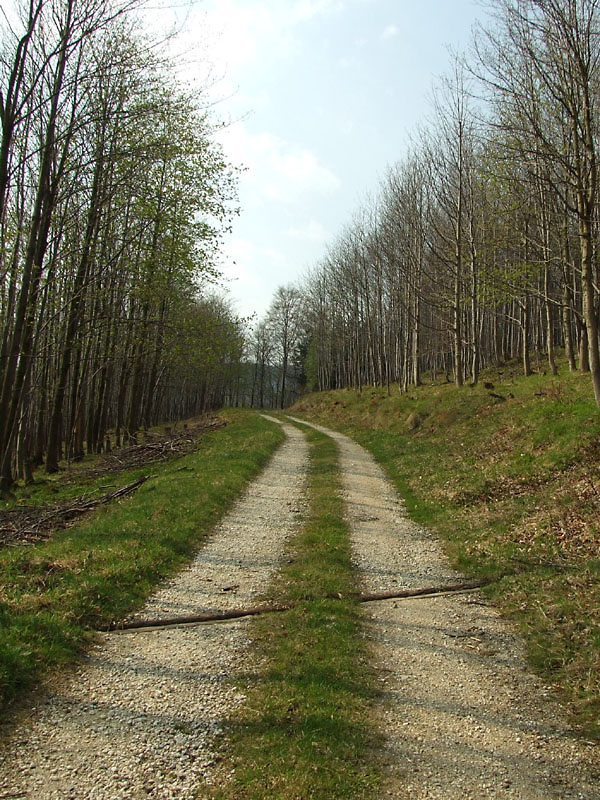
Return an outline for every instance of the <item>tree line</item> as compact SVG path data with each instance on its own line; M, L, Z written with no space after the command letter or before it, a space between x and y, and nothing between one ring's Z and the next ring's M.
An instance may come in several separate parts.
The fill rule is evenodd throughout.
M439 82L433 94L430 122L415 134L410 152L390 169L381 182L377 194L358 211L321 260L297 286L281 287L266 318L253 336L258 369L277 353L278 369L285 374L291 362L313 389L399 384L402 391L420 383L424 372L443 376L459 385L477 382L482 367L520 357L525 375L532 371L532 358L543 358L547 369L556 375L556 350L563 347L570 368L589 372L596 400L600 406L598 214L598 168L600 80L600 29L597 0L491 0L489 21L475 29L470 54L454 58L452 71ZM294 342L285 344L280 324L282 296L295 296ZM284 402L285 388L278 379L277 402Z
M31 479L33 467L44 463L47 472L57 471L60 457L74 458L137 439L139 428L189 415L220 405L239 366L244 344L244 326L222 299L212 293L220 241L231 217L236 185L235 170L227 163L214 138L215 124L198 98L183 88L170 61L144 34L135 0L20 0L2 16L0 54L0 323L0 490L7 491L17 478Z
M588 372L600 405L598 230L599 0L491 0L491 17L475 31L470 55L457 58L434 92L429 123L416 132L411 150L386 173L380 185L300 283L278 288L267 314L247 337L244 323L211 288L218 279L218 248L230 222L237 176L215 142L213 118L176 78L173 66L142 32L136 0L19 0L3 17L0 56L0 491L7 491L18 477L29 481L36 465L55 472L59 462L136 440L139 430L225 404L282 407L294 401L305 386L316 389L399 384L401 391L421 382L424 374L475 384L483 367L519 356L526 375L541 356L556 373L556 349L564 349L570 368Z

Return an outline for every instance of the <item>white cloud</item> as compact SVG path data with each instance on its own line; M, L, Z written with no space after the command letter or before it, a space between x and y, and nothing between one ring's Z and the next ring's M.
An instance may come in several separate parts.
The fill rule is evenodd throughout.
M191 30L204 30L210 54L216 68L229 74L240 74L244 67L263 58L266 53L283 57L288 57L295 52L294 27L316 17L344 11L346 0L296 0L290 3L279 0L213 0L200 6L202 18L193 20L185 27Z
M222 271L226 287L237 300L235 304L236 310L241 316L248 317L257 312L259 316L263 314L267 306L278 277L285 273L286 265L286 258L283 253L272 247L266 247L258 245L248 239L233 235L225 244L220 267Z
M391 24L386 27L380 37L385 40L393 38L398 35L399 31L398 27L394 24Z
M331 233L318 221L311 219L303 228L291 228L286 231L287 235L291 238L303 241L318 243L324 243L331 239Z
M321 15L340 12L344 10L346 4L341 0L299 0L292 6L292 18L298 21L304 21L312 18L316 16Z
M283 199L290 188L294 194L301 192L315 192L319 194L328 194L339 188L340 182L331 170L319 162L318 158L309 149L292 147L280 139L271 151L270 156L271 165L274 170L277 180L270 185L269 196Z
M244 191L251 192L254 196L277 200L283 203L294 203L301 196L313 194L322 195L330 194L340 188L341 183L337 176L309 149L286 141L269 132L250 133L244 123L238 122L221 132L220 137L227 155L235 163L245 166L247 171L244 176Z
M209 40L212 44L211 55L218 67L230 72L237 73L243 65L256 59L263 51L263 45L270 40L275 40L280 32L281 20L269 2L240 3L236 0L217 0L208 11L207 18L209 33Z

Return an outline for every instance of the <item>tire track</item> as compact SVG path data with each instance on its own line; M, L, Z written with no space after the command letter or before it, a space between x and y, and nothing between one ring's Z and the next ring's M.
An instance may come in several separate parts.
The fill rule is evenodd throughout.
M247 619L231 623L102 636L82 667L58 682L32 707L0 751L0 797L52 798L114 800L124 798L159 798L163 800L188 800L204 796L221 743L223 722L243 699L232 686L232 677L248 668ZM254 601L278 566L286 539L297 526L303 504L309 450L300 430L284 424L286 439L267 467L228 514L191 565L150 599L139 616L163 617L231 608Z
M548 689L527 669L521 640L478 591L458 595L370 604L366 611L368 636L380 676L382 700L373 717L388 742L382 760L386 775L383 797L416 800L479 800L487 798L515 800L600 800L600 769L597 750L575 738L565 722L564 713L548 695ZM343 435L314 424L337 441L356 564L361 573L364 592L388 591L460 579L450 567L435 536L407 519L401 499L372 457L361 447Z

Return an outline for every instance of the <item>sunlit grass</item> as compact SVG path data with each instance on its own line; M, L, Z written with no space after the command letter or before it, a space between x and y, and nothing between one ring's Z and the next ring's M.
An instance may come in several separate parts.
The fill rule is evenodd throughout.
M230 412L227 426L204 436L197 452L168 463L151 465L152 477L132 496L100 508L74 526L54 534L49 541L36 545L5 548L0 552L0 700L3 704L18 696L51 669L73 660L90 639L93 629L123 617L141 605L157 584L188 561L243 487L263 467L282 438L281 430L257 415L243 412Z
M591 737L600 735L600 646L596 632L600 627L600 413L594 402L589 376L569 372L564 364L557 378L540 374L521 378L515 365L487 372L476 387L442 384L412 388L407 394L367 388L361 393L345 391L307 396L293 410L348 433L373 453L403 494L411 517L439 531L454 565L472 578L505 577L487 589L497 604L520 625L526 637L532 665L569 702L577 724ZM410 414L419 414L419 424L411 430L407 424Z
M310 508L303 528L290 544L287 562L268 594L298 606L283 614L269 615L253 620L251 630L258 670L247 676L243 687L248 696L243 708L231 725L229 749L233 756L234 775L230 782L216 793L218 798L292 800L319 798L346 800L376 797L377 777L373 761L368 758L375 744L369 725L369 708L374 689L363 638L360 634L361 619L355 596L357 592L337 474L337 452L333 441L312 430L308 434L312 447L310 482Z

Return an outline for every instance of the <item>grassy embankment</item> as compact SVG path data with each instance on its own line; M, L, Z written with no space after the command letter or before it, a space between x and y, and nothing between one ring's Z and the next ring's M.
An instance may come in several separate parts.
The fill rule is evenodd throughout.
M343 505L339 492L336 446L332 440L314 431L307 432L312 455L309 479L310 505L304 524L288 546L287 560L266 595L298 606L284 613L254 619L250 625L258 667L241 682L248 698L231 726L229 752L235 755L225 765L224 774L235 766L234 777L215 795L222 800L263 800L266 796L275 800L298 800L311 797L343 800L376 797L377 774L373 759L367 758L375 745L369 725L369 711L374 682L359 629L360 615L355 596L357 588L350 558L348 531L343 519Z
M518 366L488 372L477 387L458 388L446 384L414 388L406 395L368 387L361 393L346 391L309 395L296 405L294 411L347 433L369 449L386 470L404 496L412 518L440 532L453 563L469 576L500 578L486 590L506 615L516 621L525 635L531 664L571 707L575 724L589 737L600 738L600 412L595 405L588 375L570 374L563 365L557 378L537 374L527 378L518 377ZM484 388L483 382L493 382L494 390Z
M90 639L90 631L122 617L139 607L157 584L188 561L209 531L250 479L258 473L283 437L280 428L254 414L235 412L226 414L228 425L203 436L196 452L166 463L148 465L145 469L113 474L82 483L84 477L63 472L28 489L17 489L15 502L42 503L85 492L101 491L110 482L110 489L127 484L144 473L152 476L133 496L99 508L76 525L52 535L49 541L31 546L24 545L0 549L0 707L16 697L54 668L74 661Z

